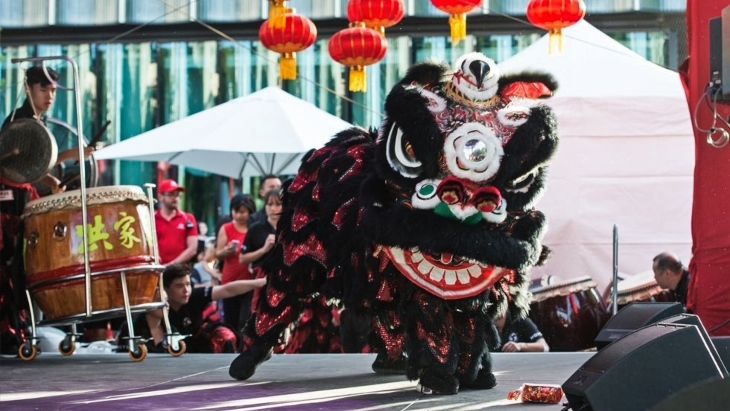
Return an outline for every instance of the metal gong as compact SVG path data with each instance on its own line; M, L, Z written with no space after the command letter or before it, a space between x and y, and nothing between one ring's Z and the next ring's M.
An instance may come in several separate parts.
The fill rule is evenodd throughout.
M10 123L0 131L0 175L8 180L17 183L28 183L38 180L47 174L53 167L57 161L58 149L55 139L48 129L39 121L33 118L21 118Z

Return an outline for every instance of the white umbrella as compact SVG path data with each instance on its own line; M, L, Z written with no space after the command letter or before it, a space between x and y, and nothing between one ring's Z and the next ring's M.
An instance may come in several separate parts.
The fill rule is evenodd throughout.
M235 178L268 174L295 174L298 168L301 156L311 149L321 147L338 132L351 127L352 125L276 87L268 87L249 95L235 99L104 148L95 153L95 159L113 159L143 161L163 161Z

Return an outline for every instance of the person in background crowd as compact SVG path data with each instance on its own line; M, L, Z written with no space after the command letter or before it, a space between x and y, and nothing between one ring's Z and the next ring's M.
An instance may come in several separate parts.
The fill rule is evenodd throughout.
M282 183L278 176L272 175L266 175L261 178L259 193L259 196L262 200L266 194L270 191L274 189L279 189L282 185ZM252 227L257 224L266 222L267 217L266 212L263 206L264 201L261 208L257 211L251 214L248 221L248 226Z
M196 262L193 267L193 271L191 279L195 288L196 287L215 285L219 285L221 282L221 273L215 266L216 259L215 256L215 238L210 238L202 242L202 247L199 247L199 251Z
M250 265L252 269L257 267L269 253L275 245L275 240L276 228L282 208L282 202L280 196L280 189L276 188L271 190L264 195L264 210L267 217L264 224L257 224L251 227L248 232L244 241L239 258L239 262L245 266Z
M198 224L199 239L207 239L208 231L208 224L202 221L199 221Z
M231 221L222 225L217 235L215 258L223 259L222 280L223 285L236 280L248 280L252 278L247 266L240 264L238 257L248 231L248 217L256 210L254 200L250 195L242 194L236 194L231 200L230 205ZM251 314L251 296L249 294L223 299L224 321L239 332Z
M528 316L522 319L510 319L509 310L505 310L503 314L495 320L495 325L500 335L502 345L500 349L503 352L549 352L549 347L541 332Z
M159 209L155 213L155 222L160 260L160 264L165 265L188 262L196 255L198 244L198 232L196 220L194 216L181 210L178 205L180 193L185 191L184 187L179 186L175 180L167 179L159 183L158 190Z
M167 297L170 324L174 331L187 336L184 340L187 353L233 353L238 351L240 337L238 332L221 322L213 300L241 295L265 284L265 279L231 281L226 285L191 288L191 270L188 264L174 264L166 267L163 273L163 284ZM146 344L150 352L162 352L166 351L165 329L161 310L154 310L138 317L134 324L135 333L147 340ZM124 347L124 333L127 327L122 327L120 333L120 345Z
M663 252L654 257L652 267L657 284L663 289L669 289L675 301L679 302L684 306L686 306L688 287L690 279L689 271L685 268L680 260L675 254L668 252Z

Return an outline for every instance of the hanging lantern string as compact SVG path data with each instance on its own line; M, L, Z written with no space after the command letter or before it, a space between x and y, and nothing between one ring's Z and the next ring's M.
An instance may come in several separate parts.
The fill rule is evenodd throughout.
M190 4L198 2L196 0L192 0L179 6L170 4L167 0L158 0L167 6L170 10L148 21L131 28L124 32L114 36L100 44L110 45L115 43L127 36L145 27L158 21L171 14L178 12L183 13L189 20L202 26L238 47L245 50L263 60L272 64L276 62L270 60L267 55L262 55L252 48L245 45L224 32L194 17L187 11L182 9L189 8ZM322 90L323 90L366 111L383 118L384 113L371 109L363 104L337 92L337 91L307 77L299 76L299 79L307 82ZM520 18L487 8L485 10L494 15L500 16L527 26L534 27L529 21ZM586 41L583 39L565 35L572 40L576 41L617 54L625 54L617 50L606 48L600 45ZM76 59L91 52L87 49L70 58ZM19 81L16 86L22 86L23 81ZM659 65L670 70L671 68L667 66Z

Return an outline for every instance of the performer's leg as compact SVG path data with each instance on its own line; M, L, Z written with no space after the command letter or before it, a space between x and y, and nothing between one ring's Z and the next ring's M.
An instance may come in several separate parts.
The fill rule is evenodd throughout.
M414 288L410 301L406 304L405 311L407 336L406 340L408 360L407 377L412 380L418 379L423 391L435 394L457 394L459 386L459 381L455 375L457 367L459 346L454 337L454 328L453 313L445 302L419 289Z
M456 375L460 382L460 388L483 389L488 389L496 386L496 379L492 371L491 357L489 353L490 345L487 338L492 331L493 327L484 314L479 312L454 312L456 335L460 347L459 360Z
M266 285L255 292L259 293L256 299L256 308L244 327L241 353L231 364L229 368L229 376L239 380L245 380L251 377L259 365L270 358L273 348L282 338L285 330L299 315L298 304L289 301L291 296L277 286L281 285L280 281L272 281L274 276L269 276L270 281Z
M377 356L372 366L373 371L380 374L405 374L407 360L403 352L405 347L405 336L403 324L396 311L394 306L388 311L380 311L378 316L374 318L373 325L374 331L371 338L371 343L377 353Z

